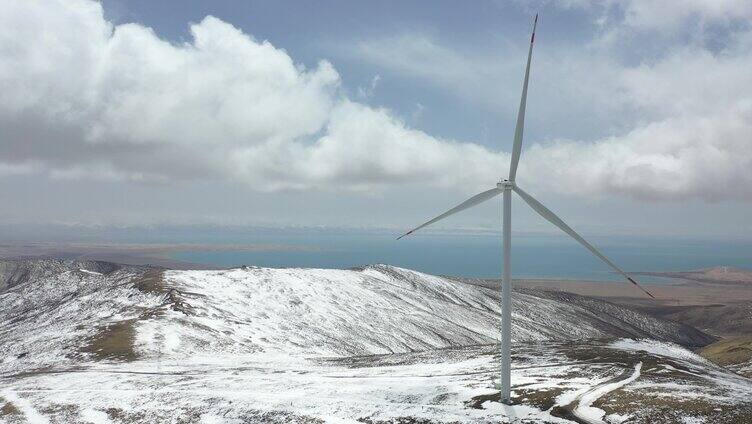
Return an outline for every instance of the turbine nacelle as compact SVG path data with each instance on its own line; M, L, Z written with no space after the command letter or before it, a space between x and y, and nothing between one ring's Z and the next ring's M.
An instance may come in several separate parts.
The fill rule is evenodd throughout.
M516 186L515 181L503 180L497 183L497 188L501 190L509 189L513 190Z

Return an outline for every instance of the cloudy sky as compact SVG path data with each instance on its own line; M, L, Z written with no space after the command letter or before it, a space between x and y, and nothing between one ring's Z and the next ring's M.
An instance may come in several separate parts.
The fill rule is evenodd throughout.
M494 184L506 174L532 16L541 13L533 60L524 147L517 182L574 226L590 234L752 237L752 0L626 1L546 1L426 2L268 1L2 0L0 22L0 217L5 225L75 224L112 226L182 224L378 227L399 228L413 225ZM445 228L498 228L499 202L493 202L446 222ZM520 231L553 231L518 202L514 215Z

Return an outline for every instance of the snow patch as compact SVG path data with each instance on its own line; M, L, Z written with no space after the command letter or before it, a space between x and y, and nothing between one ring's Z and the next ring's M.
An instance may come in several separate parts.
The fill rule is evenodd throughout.
M581 396L579 402L572 412L578 417L590 423L606 424L603 420L605 413L602 409L591 406L597 399L634 381L639 377L643 362L639 362L635 367L633 374L625 379L606 384L600 385L590 390Z
M8 401L16 406L24 415L30 424L49 424L50 421L35 409L29 401L19 396L11 389L8 389L1 392L3 397Z
M644 351L653 354L687 361L698 362L704 364L710 364L710 362L698 355L674 343L652 340L619 339L609 344L609 348L630 351Z
M180 336L176 333L167 333L165 337L164 345L166 350L172 352L176 352L180 346L181 342Z
M92 409L84 409L80 412L83 419L92 424L113 424L106 412Z
M610 414L605 417L606 421L610 424L620 424L624 422L629 419L632 415L633 414L621 414L613 413L611 414Z

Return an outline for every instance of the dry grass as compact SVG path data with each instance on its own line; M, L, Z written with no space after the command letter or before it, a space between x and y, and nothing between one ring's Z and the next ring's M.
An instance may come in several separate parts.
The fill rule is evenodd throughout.
M11 403L4 400L4 399L0 398L0 404L4 404L0 409L0 417L15 416L22 415L21 411L17 407Z
M138 278L134 283L134 286L141 291L148 294L164 294L167 290L163 283L163 275L164 271L160 269L152 269L144 273L142 277Z
M137 359L137 355L134 349L134 344L136 332L134 326L135 320L120 321L122 322L113 323L99 329L99 332L86 343L80 350L83 353L89 353L93 355L96 360L102 360L133 361Z
M752 336L746 336L720 340L699 350L697 353L709 360L723 366L734 365L752 361Z
M544 411L548 410L555 406L557 397L563 393L563 388L554 387L547 390L514 389L517 394L518 392L519 404L532 405Z
M732 405L726 406L708 402L700 398L691 399L668 396L662 396L651 393L620 389L596 401L593 405L603 410L608 414L632 414L629 423L671 423L682 422L684 417L695 417L703 420L703 422L718 424L735 424L752 422L752 404Z

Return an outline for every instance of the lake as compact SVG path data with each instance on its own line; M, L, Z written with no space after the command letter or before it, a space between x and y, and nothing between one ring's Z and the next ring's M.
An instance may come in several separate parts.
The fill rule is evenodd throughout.
M211 241L218 244L226 243L271 244L287 246L292 248L260 251L195 251L175 252L170 255L173 259L223 267L246 265L269 267L293 267L348 268L377 263L384 263L434 274L473 277L498 277L501 272L501 242L499 234L463 235L415 235L396 242L394 234L382 232L320 231L309 230L297 231L284 230L242 234ZM656 271L687 270L722 265L746 268L752 267L752 242L612 238L591 239L603 253L627 271ZM612 273L609 268L580 245L564 236L518 236L513 238L512 267L514 278L553 278L610 281L620 281L621 277ZM641 276L640 280L657 282L661 279Z

